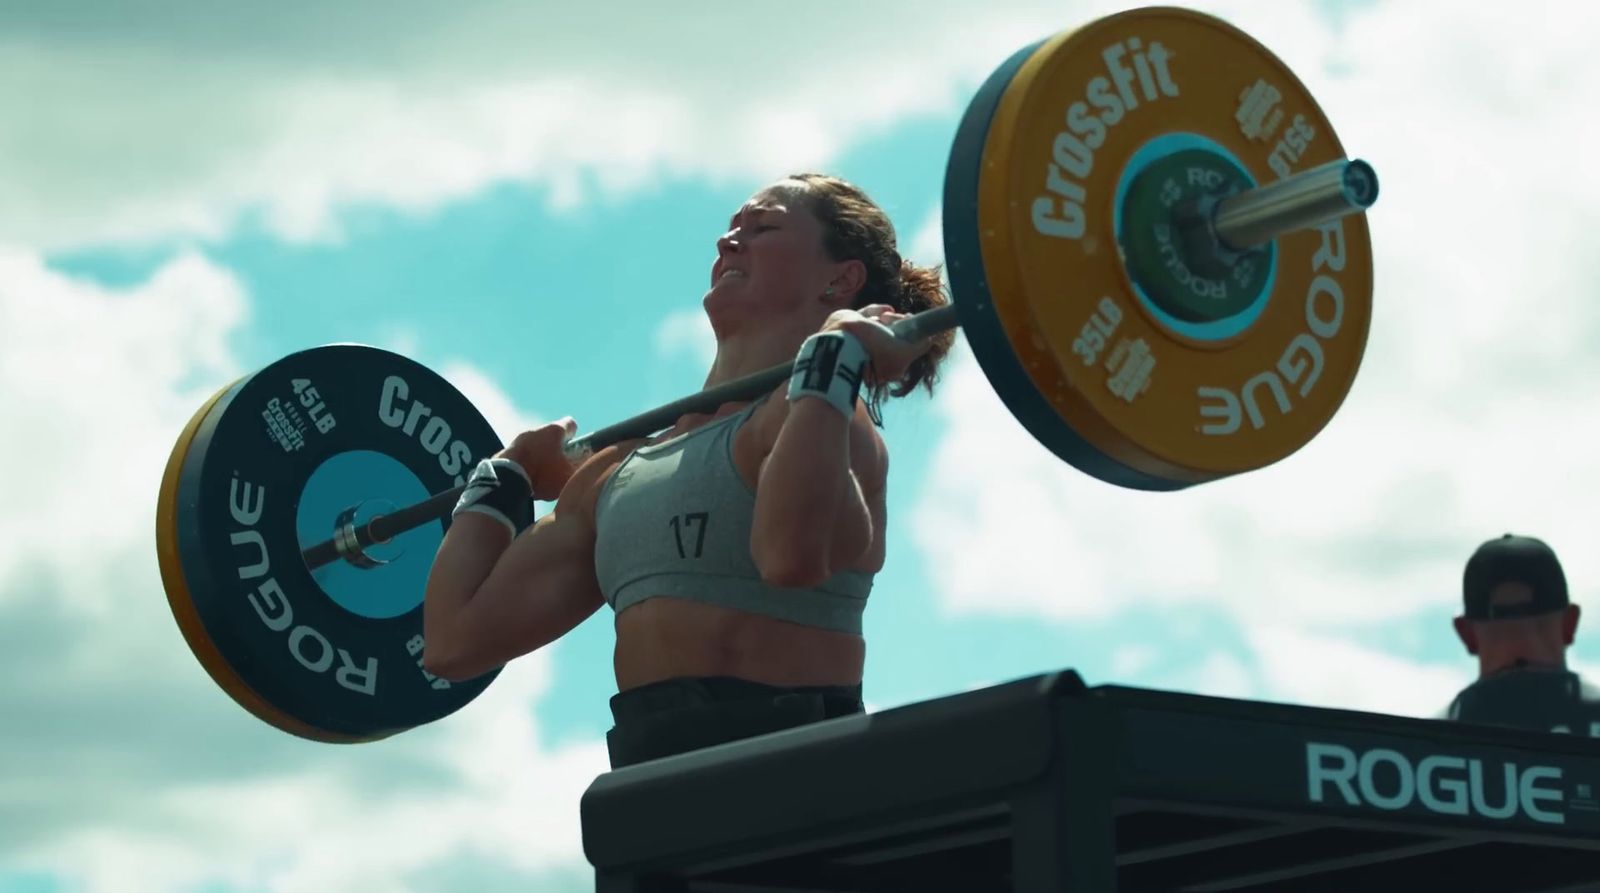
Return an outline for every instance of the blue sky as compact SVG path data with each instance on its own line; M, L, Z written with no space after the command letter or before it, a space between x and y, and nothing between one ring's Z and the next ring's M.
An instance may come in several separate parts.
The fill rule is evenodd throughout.
M0 893L170 891L585 889L576 799L603 764L612 638L608 612L509 669L487 694L450 719L379 744L337 749L292 739L249 717L216 691L183 646L166 609L150 536L160 466L187 416L219 385L302 347L348 340L396 348L451 377L508 439L523 425L571 414L588 430L697 389L707 368L700 304L716 239L730 212L765 181L794 169L822 168L861 183L893 216L906 252L924 264L942 259L937 217L948 144L970 91L1015 46L1119 5L1016 1L975 22L964 4L837 5L829 14L858 24L825 40L769 43L790 24L772 8L692 8L673 24L638 16L605 23L568 8L469 3L447 20L421 2L324 19L299 11L264 24L178 3L139 16L31 19L0 9L7 75L0 106L24 123L0 155L0 413L31 436L2 448L0 469L0 674L31 682L0 691L0 715L22 718L0 741ZM1586 421L1600 378L1600 326L1584 244L1600 194L1575 148L1548 139L1600 76L1559 13L1505 15L1451 4L1244 2L1206 4L1280 50L1385 185L1372 218L1380 283L1367 362L1344 410L1311 446L1270 470L1172 495L1119 491L1069 470L1019 429L959 346L937 397L912 396L889 408L891 555L868 611L867 700L878 709L1067 666L1098 681L1422 716L1437 710L1473 673L1449 630L1463 560L1478 542L1510 528L1546 536L1562 554L1579 603L1595 607L1594 520L1574 496L1600 485ZM1573 654L1580 668L1600 668L1600 637L1585 625ZM88 554L56 534L95 518L99 548ZM1507 186L1503 158L1545 156ZM673 53L660 52L659 30L686 28Z

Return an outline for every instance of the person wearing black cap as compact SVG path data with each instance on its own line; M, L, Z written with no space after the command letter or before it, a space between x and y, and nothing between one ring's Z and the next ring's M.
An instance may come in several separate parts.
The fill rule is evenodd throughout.
M1459 693L1447 709L1446 718L1466 722L1519 727L1600 737L1600 691L1567 668L1566 652L1574 640L1580 614L1579 606L1570 602L1564 571L1554 551L1538 538L1509 534L1483 543L1468 560L1463 577L1464 613L1454 619L1456 632L1469 654L1478 657L1479 678Z

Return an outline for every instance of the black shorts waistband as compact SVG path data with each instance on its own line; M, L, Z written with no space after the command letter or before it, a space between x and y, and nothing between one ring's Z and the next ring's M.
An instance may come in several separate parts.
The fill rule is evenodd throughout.
M793 695L820 696L828 706L829 715L858 712L863 709L861 684L846 686L779 686L728 676L680 677L658 681L619 692L609 700L615 722L620 723L682 709L728 703L770 701Z

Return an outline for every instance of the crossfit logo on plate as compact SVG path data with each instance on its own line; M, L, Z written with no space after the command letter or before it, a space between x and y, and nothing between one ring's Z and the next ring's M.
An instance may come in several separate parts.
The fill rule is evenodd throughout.
M281 446L286 453L291 453L302 449L305 445L304 426L295 424L289 417L281 400L275 397L270 399L261 414L266 424L270 438Z
M333 676L337 684L351 691L370 696L375 695L378 667L377 658L368 657L364 667L358 667L348 651L334 646L324 634L305 624L295 624L292 605L275 577L269 576L271 560L264 537L255 527L263 515L266 489L233 477L229 490L229 513L233 521L242 528L230 532L230 540L236 550L242 549L245 553L238 567L238 578L242 581L261 580L255 590L246 594L246 599L267 629L274 633L287 633L287 646L290 653L301 666L313 673L322 674L332 668L335 654L341 664Z
M1121 341L1112 351L1106 365L1111 374L1106 384L1116 396L1129 403L1148 389L1156 362L1149 345L1143 338Z
M1258 394L1264 387L1282 415L1291 411L1291 397L1285 383L1297 386L1295 392L1302 398L1308 396L1320 377L1325 363L1322 345L1339 335L1344 318L1345 298L1339 281L1329 274L1343 271L1346 259L1343 221L1335 221L1320 227L1322 243L1312 257L1312 271L1318 273L1309 285L1304 300L1306 331L1297 334L1284 348L1276 364L1251 376L1235 391L1225 387L1201 386L1197 390L1201 418L1216 420L1200 424L1201 432L1208 435L1229 435L1241 430L1242 415L1248 417L1252 429L1260 430L1268 423L1258 403Z
M1095 152L1104 144L1108 131L1140 106L1140 96L1147 102L1180 95L1168 64L1175 55L1157 40L1146 47L1138 37L1131 37L1101 51L1107 74L1091 77L1084 89L1085 100L1073 102L1065 111L1067 129L1055 135L1044 188L1055 196L1040 194L1032 203L1032 220L1036 231L1044 235L1074 240L1083 237L1087 227L1085 207L1088 192L1082 182L1092 173Z
M322 434L327 434L336 427L336 420L328 410L317 389L309 380L294 378L291 383L299 405L309 411L311 420L309 426L305 417L293 402L274 397L269 400L262 416L267 425L269 436L287 452L296 452L306 445L306 433L311 424Z
M1359 752L1337 743L1306 742L1308 797L1314 803L1334 802L1393 811L1417 805L1433 813L1504 820L1522 815L1540 823L1564 825L1562 771L1559 767L1519 764L1445 755L1429 755L1414 764L1409 757L1389 748L1374 748Z
M1275 133L1283 116L1283 110L1277 107L1282 97L1282 92L1262 79L1258 79L1252 87L1248 87L1240 94L1240 104L1234 118L1239 123L1241 131L1248 139L1264 142L1271 139Z
M437 458L440 466L447 474L455 475L456 486L464 486L465 480L461 473L473 459L470 447L462 440L452 439L453 429L448 421L432 414L432 408L418 400L409 400L410 387L406 380L396 375L390 375L384 380L378 410L379 419L388 426L400 429L409 436L416 437L426 451ZM428 418L427 424L418 431L418 422Z
M1235 113L1235 119L1246 138L1260 142L1266 142L1274 138L1284 115L1278 106L1283 92L1263 79L1258 79L1255 83L1241 92L1239 105ZM1302 115L1297 113L1267 158L1268 166L1281 178L1288 178L1316 135L1316 129Z

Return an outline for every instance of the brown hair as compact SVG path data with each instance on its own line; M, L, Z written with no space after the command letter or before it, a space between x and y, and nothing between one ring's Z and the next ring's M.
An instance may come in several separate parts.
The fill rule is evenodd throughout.
M833 260L859 259L866 267L866 281L855 302L855 309L874 303L890 305L897 313L914 314L950 303L944 291L939 266L921 267L901 258L897 246L895 230L886 213L858 187L837 177L816 173L798 173L786 178L804 185L803 199L824 228L824 249ZM949 352L956 333L948 329L933 336L931 349L914 361L903 378L897 382L880 383L872 388L871 401L877 403L886 395L903 397L920 385L932 394L939 364Z

